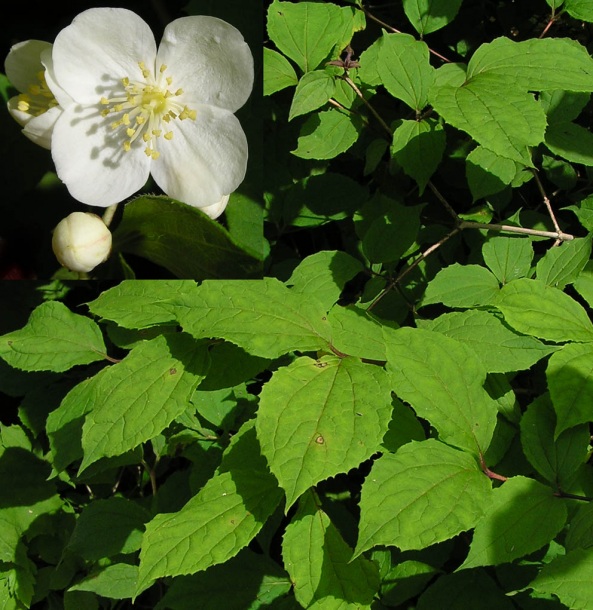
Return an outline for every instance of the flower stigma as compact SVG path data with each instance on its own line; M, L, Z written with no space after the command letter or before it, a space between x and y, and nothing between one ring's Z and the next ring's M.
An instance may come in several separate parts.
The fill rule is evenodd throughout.
M147 69L144 62L139 61L138 65L144 81L136 80L125 77L121 80L124 90L121 94L110 98L102 97L99 103L109 107L102 110L102 116L119 115L110 125L113 130L119 129L125 136L122 146L124 151L129 152L134 141L141 137L146 146L144 150L145 154L155 160L161 155L157 149L157 141L161 136L166 140L173 139L173 132L168 126L172 120L196 119L196 110L190 109L177 99L184 91L180 88L172 90L172 76L164 76L168 66L161 64L156 80L151 71Z
M17 98L17 107L19 111L26 113L34 117L40 116L53 107L58 106L58 103L46 82L45 75L45 71L41 70L36 74L38 82L28 86L28 92L19 94Z

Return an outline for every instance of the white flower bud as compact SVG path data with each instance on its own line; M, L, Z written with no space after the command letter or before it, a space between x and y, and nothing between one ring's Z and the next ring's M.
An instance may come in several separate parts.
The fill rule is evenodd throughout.
M72 271L83 272L89 272L109 257L112 244L112 236L110 231L99 216L91 213L74 212L62 220L54 230L52 240L52 248L59 262L65 267Z

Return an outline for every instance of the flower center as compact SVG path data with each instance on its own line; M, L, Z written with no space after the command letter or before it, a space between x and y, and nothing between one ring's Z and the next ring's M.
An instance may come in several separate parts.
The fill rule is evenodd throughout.
M111 128L124 134L123 148L126 152L130 150L134 141L141 137L146 145L144 151L146 155L156 160L160 155L157 149L157 141L162 135L165 140L171 140L174 132L167 128L172 119L184 120L188 118L195 121L197 113L181 103L177 98L183 94L183 89L170 90L173 80L171 76L164 76L167 68L163 63L160 68L156 80L151 71L146 68L144 62L137 62L144 80L133 81L128 77L122 78L123 91L110 98L102 97L100 103L107 107L101 111L102 116L117 115L117 119L111 123Z
M45 71L42 70L36 74L38 83L29 85L27 92L19 95L17 99L17 107L19 111L27 113L34 117L39 116L49 110L49 109L58 105L58 103L53 94L47 85L45 78Z

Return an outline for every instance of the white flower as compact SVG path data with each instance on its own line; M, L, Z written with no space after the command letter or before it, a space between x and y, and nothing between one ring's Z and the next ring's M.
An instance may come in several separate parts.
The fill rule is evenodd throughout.
M225 209L228 203L230 195L225 195L227 196L223 196L221 200L209 206L201 208L201 211L207 214L210 218L215 219L221 215Z
M74 212L59 222L54 230L52 238L52 248L60 264L72 271L83 272L89 272L107 259L110 253L112 244L112 234L101 218L95 214L80 212Z
M244 178L247 160L247 141L238 119L232 114L246 102L253 87L253 57L239 30L222 20L206 16L190 16L175 20L166 27L158 50L150 27L134 12L119 8L93 8L82 13L55 38L52 54L54 79L72 100L55 124L52 140L52 154L58 175L73 197L86 204L105 207L123 200L144 186L150 174L166 194L190 205L203 208L215 205L226 195L234 191Z
M12 85L21 93L9 100L7 105L10 114L20 125L24 126L23 133L32 141L45 148L50 148L53 127L62 110L48 85L47 80L52 83L52 89L59 92L64 101L69 102L69 98L65 95L53 81L49 73L52 71L51 44L47 42L35 40L28 40L16 44L11 48L5 62L5 72Z

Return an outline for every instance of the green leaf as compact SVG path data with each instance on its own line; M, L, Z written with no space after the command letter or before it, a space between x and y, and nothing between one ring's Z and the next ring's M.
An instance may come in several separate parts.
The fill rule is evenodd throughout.
M222 282L204 281L193 295L179 295L176 317L184 330L197 338L212 337L223 338L241 347L251 354L268 358L274 358L294 350L311 351L327 348L331 330L326 319L326 311L322 305L309 295L292 291L276 279L269 277L259 281L228 281Z
M239 191L232 193L225 211L224 216L231 237L237 245L259 260L263 260L266 249L266 245L263 230L264 207L261 189L261 184L255 184L245 182Z
M403 5L404 11L410 22L414 28L421 36L438 30L444 27L454 20L461 6L462 0L403 0Z
M571 205L561 209L569 209L574 212L582 226L586 228L589 231L593 231L593 197L589 196L578 202L578 205Z
M252 540L279 504L282 494L261 455L251 419L234 437L224 456L221 468L181 510L175 513L160 513L147 524L142 544L137 592L141 591L155 580L162 577L195 573L224 562L233 557Z
M267 14L267 28L270 38L281 52L296 62L304 73L316 69L324 59L328 59L335 47L340 51L345 48L355 30L361 25L356 16L357 11L352 7L341 8L331 3L302 2L298 3L274 1L269 7Z
M156 606L154 610L221 610L256 610L275 607L273 601L287 595L292 586L288 576L277 563L265 555L244 549L235 557L221 565L213 566L206 571L189 576L177 576L167 588L162 598ZM232 587L228 587L230 582L234 583Z
M585 300L589 306L593 306L593 261L589 261L581 271L578 276L573 285L575 289Z
M529 275L534 254L533 247L531 241L522 237L515 238L499 236L489 238L482 247L482 255L486 264L496 277L501 284L505 284L512 280L525 277Z
M418 441L424 440L426 436L423 425L416 416L411 408L405 405L398 399L395 396L392 400L393 406L392 418L388 430L383 439L382 446L389 452L394 453L402 446L413 440Z
M569 122L577 118L589 101L591 94L586 92L575 92L560 90L555 90L551 91L544 91L540 94L539 99L547 115L549 125L560 123Z
M303 159L331 159L348 150L357 139L362 127L362 121L358 115L348 115L337 110L332 109L311 115L302 127L297 147L292 154Z
M593 2L590 0L566 0L563 7L573 18L582 20L588 22L593 22Z
M93 377L85 380L72 388L64 398L59 407L50 413L47 418L46 429L52 456L52 464L56 472L62 472L70 464L84 456L81 443L82 429L85 415L90 411L95 401L95 390L100 378L109 372L110 368L105 368Z
M437 303L442 303L449 307L455 307L468 308L492 303L496 298L499 292L499 286L497 278L487 269L481 266L472 264L468 265L462 265L455 263L440 270L437 274L428 284L421 306Z
M517 167L516 162L511 159L501 156L481 146L478 146L468 154L466 161L466 175L468 183L472 196L474 202L482 198L499 192L511 183L517 172Z
M96 593L98 595L112 599L121 599L133 597L135 590L138 573L138 567L134 565L130 565L121 563L118 563L99 568L69 588L68 591L84 591Z
M196 290L196 282L189 280L124 280L114 287L104 291L94 300L88 303L89 310L98 317L115 322L123 328L132 329L148 328L155 325L175 322L175 313L174 306L178 299L180 294L189 295L194 294Z
M593 590L590 585L593 578L593 551L589 549L577 549L555 559L543 568L530 585L538 593L555 595L564 605L572 610L589 610L593 604Z
M263 53L264 65L264 96L270 95L287 87L297 85L298 78L291 64L284 56L277 52L268 48L264 47Z
M131 553L140 549L142 536L144 529L144 523L150 519L150 513L138 504L121 497L113 497L105 500L99 499L84 507L76 522L76 525L67 545L70 552L90 561L94 561L104 558L112 557L120 553Z
M359 556L351 562L352 550L344 541L339 532L318 504L312 492L308 492L299 502L299 509L291 522L287 527L283 537L282 552L285 567L289 573L294 586L294 594L298 602L305 608L331 608L347 610L369 609L379 588L379 576L376 564Z
M311 176L299 183L291 186L284 202L283 216L282 220L283 224L303 227L318 226L333 220L337 220L350 217L368 198L368 190L358 182L345 175L331 172L327 172L322 174Z
M414 441L402 447L394 454L384 454L376 460L362 487L360 505L361 512L358 541L354 556L358 556L363 552L377 545L395 546L402 550L422 549L452 537L475 526L490 501L492 487L473 457L463 452L454 449L434 439L419 442Z
M482 610L514 610L516 607L500 586L483 570L466 570L442 576L423 593L418 600L416 610L433 610L437 608L441 610L466 610L470 608Z
M66 371L77 365L87 364L104 359L106 350L101 331L95 322L87 317L72 313L62 302L50 301L41 304L32 312L25 327L6 334L0 337L0 357L14 368L29 371L46 371L61 372Z
M574 479L578 469L587 459L587 451L590 437L587 424L578 425L566 430L559 435L555 435L556 417L549 394L543 394L531 403L523 415L520 425L521 435L521 443L524 454L539 474L555 486L565 490L569 489Z
M320 70L306 73L298 82L289 113L289 121L296 117L313 111L326 104L333 94L335 89L335 79L333 75L328 72Z
M463 569L507 563L539 549L552 540L557 533L563 528L567 518L567 509L563 500L554 496L550 488L534 480L521 476L510 477L500 488L494 489L491 499L485 507L484 515L476 526L468 555L465 561L459 569Z
M493 303L503 314L506 322L514 329L520 333L532 335L539 338L555 342L576 341L593 341L593 327L585 311L580 304L558 289L547 285L538 280L522 278L513 280L501 288L497 301Z
M549 249L536 265L536 278L550 286L562 289L567 285L574 282L588 261L591 254L592 244L591 235L584 238L576 238L569 242L564 242L559 246Z
M382 43L379 47L378 63L377 68L383 84L389 93L396 98L402 100L412 109L419 112L428 104L428 91L433 81L435 69L429 64L429 52L427 44L407 34L390 34L384 33Z
M469 346L478 357L488 372L493 373L501 373L527 369L544 357L553 352L556 348L545 345L533 337L516 334L503 324L499 318L488 312L480 310L470 310L461 312L453 312L442 315L422 327L426 329L441 333Z
M355 306L349 306L345 307L337 305L330 310L328 318L332 328L332 346L344 354L370 360L382 361L386 359L386 349L383 331L383 325L368 312Z
M362 248L365 255L371 262L391 262L400 260L417 238L420 227L420 216L423 206L405 206L389 200L382 214L372 202L373 213L378 213L367 225L364 221L358 221L356 227L358 234L362 233Z
M545 138L545 144L550 151L559 156L573 163L580 163L586 166L593 166L593 134L587 129L577 124L569 122L551 124L546 131Z
M572 519L567 533L565 542L567 551L571 551L580 548L589 548L593 546L593 502L587 502L580 507Z
M591 422L591 402L593 398L593 350L591 344L567 344L550 358L546 372L548 387L557 418L555 434L556 439L565 430L582 423Z
M206 343L197 342L186 334L174 333L160 336L135 347L122 362L112 366L99 377L94 385L94 402L83 426L82 441L84 456L79 473L102 457L120 455L157 435L186 409L193 393L208 371L209 359Z
M487 74L481 74L467 80L462 86L445 85L431 89L431 102L435 110L451 125L469 134L476 142L500 156L505 157L526 165L531 165L527 147L539 145L544 139L546 119L543 109L531 94L501 78L493 77Z
M534 38L520 42L515 42L505 37L500 37L489 43L481 45L473 55L468 65L468 79L474 79L485 74L499 77L525 90L537 91L558 89L566 91L593 91L593 61L584 46L574 40L566 38Z
M475 353L467 346L442 334L417 328L402 328L387 334L387 369L391 376L393 387L398 397L410 404L419 416L428 420L437 430L442 441L468 450L475 454L488 448L496 424L497 406L482 387L487 373Z
M422 195L429 180L440 164L446 143L444 127L434 119L428 118L420 121L408 120L403 120L394 132L390 151L392 156L401 166L405 173L414 179L418 184L420 196Z
M361 262L345 252L324 250L308 256L299 263L286 283L293 292L315 295L315 299L321 303L327 312L338 301L347 282L364 270Z
M399 606L412 598L416 598L441 571L430 565L421 561L409 560L405 560L396 564L382 577L381 599L384 604L390 607Z
M168 270L177 277L185 279L190 278L196 280L230 278L252 278L262 276L262 262L235 243L229 232L219 223L198 209L166 197L144 195L125 205L122 219L113 234L114 250L142 257Z
M325 356L317 360L302 357L276 372L261 392L256 427L262 453L267 459L270 469L286 493L286 509L290 508L300 495L310 487L327 478L354 468L378 450L383 437L387 430L391 414L391 397L387 376L381 368L347 357Z

